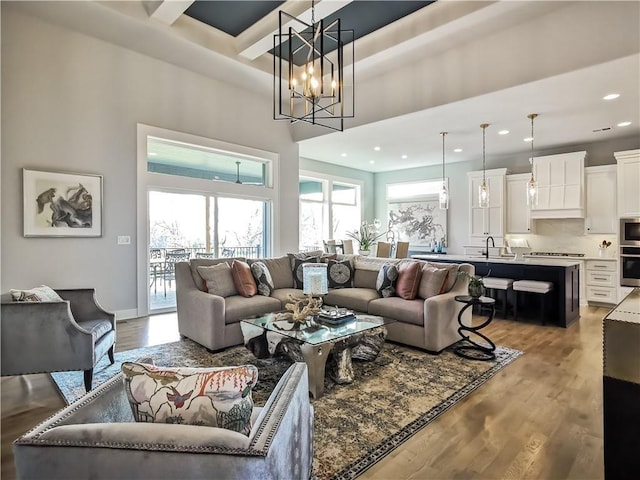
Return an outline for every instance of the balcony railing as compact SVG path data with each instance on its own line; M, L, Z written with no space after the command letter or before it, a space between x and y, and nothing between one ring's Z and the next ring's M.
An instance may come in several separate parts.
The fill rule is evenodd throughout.
M188 253L190 258L196 258L200 256L204 257L219 258L241 257L252 258L260 258L262 251L262 245L254 246L229 246L219 247L217 252L213 250L208 252L205 247L150 247L150 257L152 261L164 260L167 256L167 252L174 253Z

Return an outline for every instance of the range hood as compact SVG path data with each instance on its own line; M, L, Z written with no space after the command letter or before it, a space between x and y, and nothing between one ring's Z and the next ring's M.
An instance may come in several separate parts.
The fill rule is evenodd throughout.
M586 151L568 153L533 158L533 171L538 184L538 205L530 210L530 219L585 218L584 171L584 163L586 155Z

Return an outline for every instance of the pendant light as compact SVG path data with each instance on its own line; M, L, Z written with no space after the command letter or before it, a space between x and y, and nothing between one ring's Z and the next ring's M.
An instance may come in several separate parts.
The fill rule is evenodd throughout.
M538 204L538 186L537 182L534 177L533 161L534 145L534 119L539 115L537 114L533 113L528 115L528 117L531 121L531 155L529 160L531 167L531 177L527 185L527 205L531 208L535 208Z
M485 173L486 169L485 148L485 135L486 129L490 124L481 124L480 126L483 130L483 153L482 151L483 159L483 172L482 183L479 187L478 193L479 195L479 207L484 208L488 208L489 204L489 191L488 187L486 183L486 177Z
M442 136L442 184L441 189L439 195L439 208L444 210L448 210L449 200L449 195L446 184L445 175L445 136L449 132L439 132Z

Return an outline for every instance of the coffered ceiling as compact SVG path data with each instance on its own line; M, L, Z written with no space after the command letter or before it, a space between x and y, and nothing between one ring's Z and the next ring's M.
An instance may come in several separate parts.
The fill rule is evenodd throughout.
M324 0L316 2L315 19L343 15L361 35L355 42L355 80L356 103L355 118L346 122L345 132L335 132L316 126L293 124L291 137L300 143L300 154L304 157L376 172L437 164L442 161L441 131L447 131L447 162L481 159L481 123L487 123L487 156L528 156L530 145L522 140L530 134L529 113L539 113L535 127L535 148L543 151L618 139L640 148L640 2L617 1L472 1L440 0L436 2L396 1ZM124 2L2 2L48 20L226 82L230 82L271 99L273 34L277 31L279 9L310 22L312 2L304 0L270 1L132 1ZM609 93L621 94L616 100L602 100Z

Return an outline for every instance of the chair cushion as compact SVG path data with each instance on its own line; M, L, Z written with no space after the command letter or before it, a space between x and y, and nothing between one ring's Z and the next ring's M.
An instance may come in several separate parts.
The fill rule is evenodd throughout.
M371 300L380 298L378 293L375 289L361 288L354 287L354 288L335 289L331 290L323 298L324 304L330 306L335 305L356 311L363 312L368 312L368 306Z
M225 297L238 294L234 282L231 270L231 268L227 262L223 262L209 266L198 266L197 270L201 277L205 280L208 292L214 295Z
M132 362L124 362L121 367L125 377L125 388L135 418L138 422L173 423L208 426L224 428L249 435L251 428L251 417L253 408L252 389L258 380L258 368L252 365L203 368L164 367Z
M498 289L505 290L509 288L513 285L514 281L513 279L496 277L483 277L483 281L485 288L492 289Z
M260 315L281 309L281 303L278 299L271 297L267 297L260 295L256 295L252 297L245 297L238 295L225 298L225 323L228 324L236 323L243 319L256 315Z
M266 296L270 296L272 291L274 290L274 283L271 275L269 270L267 266L264 262L258 261L250 262L250 266L251 272L256 282L257 290L258 294Z
M433 264L428 263L422 266L422 276L418 290L418 296L421 298L426 299L444 292L449 273L447 269L435 267Z
M553 283L549 282L542 281L524 280L520 280L513 282L513 289L517 291L521 291L537 293L547 293L553 289Z
M416 298L422 274L422 266L420 263L413 261L406 261L400 263L398 267L398 278L396 284L396 294L400 297L407 300L412 300Z
M424 299L405 300L400 297L391 297L387 298L380 298L370 301L368 308L368 314L377 315L397 320L401 322L421 326L425 326L424 315Z
M247 262L236 260L235 259L231 265L231 271L233 279L233 282L238 293L244 297L251 297L257 294L257 287L249 266Z
M93 336L94 342L102 337L113 329L111 322L107 320L92 320L77 322L80 327L90 332Z
M301 298L305 296L302 290L293 288L280 288L273 290L271 294L271 298L278 299L281 303L283 309L285 304L290 302L289 295L292 295L294 297Z
M287 255L275 258L268 258L253 260L247 260L250 265L255 262L259 261L265 264L269 271L273 282L273 286L275 289L284 288L292 288L294 285L293 280L292 267L288 256Z
M14 301L35 302L64 301L52 288L45 285L28 290L23 290L11 289L10 292L11 296Z

